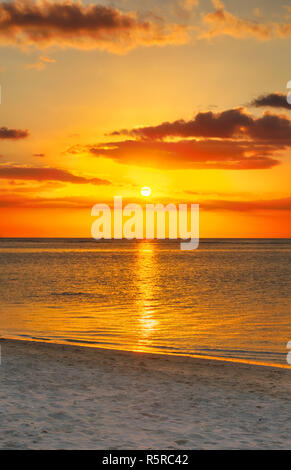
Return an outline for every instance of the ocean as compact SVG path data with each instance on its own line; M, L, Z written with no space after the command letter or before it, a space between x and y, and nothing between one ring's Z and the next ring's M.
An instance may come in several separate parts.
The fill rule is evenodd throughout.
M291 268L291 239L201 239L199 249L192 251L181 251L179 241L162 240L142 241L115 240L97 242L91 239L13 239L1 238L0 246L0 337L12 338L154 353L212 357L273 364L287 364L287 342L291 340L290 290Z

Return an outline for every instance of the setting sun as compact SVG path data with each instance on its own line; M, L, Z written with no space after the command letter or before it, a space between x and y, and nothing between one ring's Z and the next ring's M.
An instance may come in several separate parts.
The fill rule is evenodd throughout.
M143 187L140 192L141 192L141 195L145 197L147 197L151 195L151 188L147 187Z

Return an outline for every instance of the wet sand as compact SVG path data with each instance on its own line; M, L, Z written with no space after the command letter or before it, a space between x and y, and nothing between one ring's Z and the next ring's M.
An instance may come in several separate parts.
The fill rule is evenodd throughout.
M1 365L0 412L1 420L0 449L291 449L291 370L213 360L129 352L64 345L1 339L2 361Z

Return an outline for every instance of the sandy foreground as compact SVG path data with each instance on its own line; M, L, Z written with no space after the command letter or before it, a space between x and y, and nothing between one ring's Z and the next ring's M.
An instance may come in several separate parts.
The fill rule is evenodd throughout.
M7 449L255 449L291 449L291 370L211 360L126 352L73 346L10 340L1 340L2 362L0 368L1 379L0 398L0 449Z

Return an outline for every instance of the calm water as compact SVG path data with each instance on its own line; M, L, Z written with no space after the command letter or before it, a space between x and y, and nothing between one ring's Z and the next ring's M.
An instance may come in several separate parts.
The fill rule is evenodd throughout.
M182 252L177 241L117 241L97 242L85 239L0 239L0 335L4 337L45 340L109 348L178 354L216 356L286 364L286 344L291 338L290 292L291 264L291 240L220 239L202 240L199 249L192 252Z

